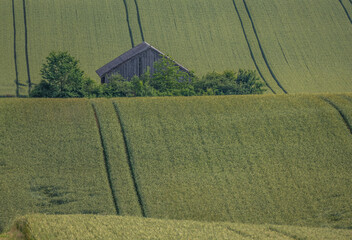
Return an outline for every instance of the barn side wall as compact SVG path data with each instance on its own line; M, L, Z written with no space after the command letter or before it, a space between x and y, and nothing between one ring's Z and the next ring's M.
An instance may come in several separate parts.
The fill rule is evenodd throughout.
M111 71L104 75L105 79L109 79L112 76L118 73L119 73L125 78L129 80L135 75L139 76L142 74L146 72L148 65L150 68L150 73L153 74L154 72L154 65L153 67L154 62L158 60L162 57L158 52L150 48L145 51L140 53L132 58L123 63L116 68L112 69Z

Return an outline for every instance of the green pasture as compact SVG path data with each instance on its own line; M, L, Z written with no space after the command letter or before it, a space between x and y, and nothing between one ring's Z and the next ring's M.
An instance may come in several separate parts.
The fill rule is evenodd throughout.
M0 99L0 195L0 231L8 227L14 217L30 213L70 214L76 213L87 214L114 214L113 204L105 170L103 154L98 131L91 104L86 100L60 100Z
M352 220L351 173L352 140L350 132L338 111L318 96L300 95L286 96L250 96L167 98L152 98L118 99L114 100L119 107L137 183L139 187L143 206L147 217L214 221L307 225L312 226L351 227Z
M81 215L62 215L58 216L50 215L29 215L18 219L14 225L14 229L23 234L29 239L61 239L163 239L248 239L301 239L324 240L349 239L352 233L352 230L344 230L321 228L313 228L292 226L276 225L258 225L223 222L219 223L211 222L181 221L133 217Z

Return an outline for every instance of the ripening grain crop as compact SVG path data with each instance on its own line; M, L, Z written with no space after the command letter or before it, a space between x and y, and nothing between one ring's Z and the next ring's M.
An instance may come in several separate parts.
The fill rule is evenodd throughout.
M30 215L17 219L17 224L29 230L27 235L36 239L129 239L133 240L138 239L232 239L236 240L249 239L291 239L296 235L296 239L329 240L342 239L349 239L352 233L352 230L343 230L324 228L313 228L293 226L261 225L221 222L222 223L188 221L164 220L147 218L112 216L74 215L63 215L59 216L47 215Z

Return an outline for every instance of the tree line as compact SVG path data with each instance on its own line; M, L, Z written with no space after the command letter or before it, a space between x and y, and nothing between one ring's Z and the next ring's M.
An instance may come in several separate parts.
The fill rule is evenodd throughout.
M240 69L236 72L232 70L226 70L222 73L210 72L201 77L197 77L193 72L186 72L181 70L170 58L164 57L154 63L155 72L151 74L149 68L145 73L140 76L134 76L128 81L118 74L113 76L108 79L108 83L99 84L85 75L79 66L79 61L73 57L67 52L51 52L47 58L41 69L41 82L35 86L30 93L30 97L64 98L97 97L135 97L158 96L189 96L212 95L230 95L261 94L266 91L265 84L260 80L255 71Z

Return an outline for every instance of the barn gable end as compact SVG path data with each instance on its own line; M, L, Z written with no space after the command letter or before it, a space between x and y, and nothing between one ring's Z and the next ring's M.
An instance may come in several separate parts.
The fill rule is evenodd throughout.
M113 60L97 70L96 72L101 79L101 83L107 82L110 77L117 74L117 73L121 74L124 78L129 80L135 75L139 76L146 72L146 71L149 66L151 74L155 73L153 63L158 60L163 56L167 56L152 46L145 42L144 42L131 49ZM183 71L190 72L186 68L175 62L176 65Z

